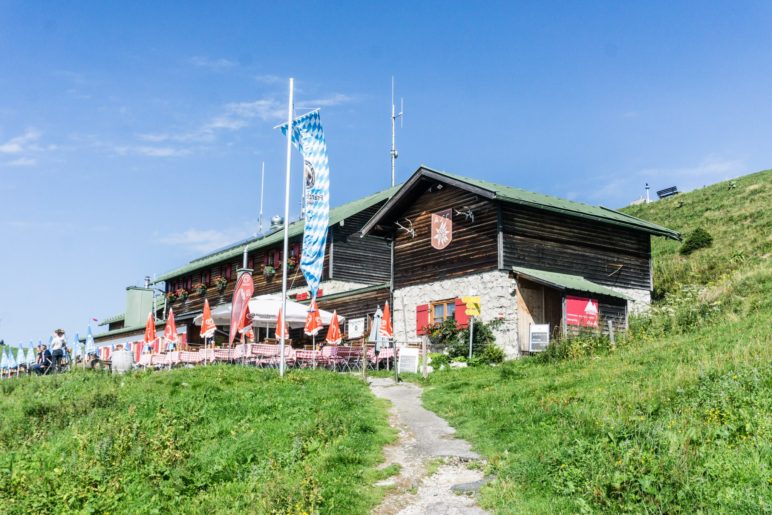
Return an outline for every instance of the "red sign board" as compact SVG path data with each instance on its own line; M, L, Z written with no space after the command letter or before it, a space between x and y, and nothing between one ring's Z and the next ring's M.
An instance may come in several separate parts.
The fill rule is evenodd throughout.
M566 295L566 321L567 325L586 327L598 327L599 311L599 307L597 299L586 298Z
M438 250L442 250L448 246L452 240L452 209L448 209L436 213L432 213L431 222L431 243L432 247Z
M306 292L301 292L296 294L296 301L300 301L307 300L310 298L310 294L307 290ZM324 293L322 289L318 289L317 292L317 298L322 297Z

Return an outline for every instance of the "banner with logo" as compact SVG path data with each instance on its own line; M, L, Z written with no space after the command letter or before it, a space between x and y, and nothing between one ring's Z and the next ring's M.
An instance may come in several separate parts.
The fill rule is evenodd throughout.
M326 144L319 111L315 110L293 120L292 141L303 157L304 161L305 207L305 224L300 267L311 292L311 297L315 298L322 275L329 218L329 168ZM287 125L281 126L282 133L286 135Z
M594 328L598 327L599 311L598 300L588 298L566 295L566 323L569 325L584 327L590 327Z
M246 315L248 310L248 303L252 296L254 291L254 284L251 274L247 273L243 273L238 279L233 296L230 328L229 335L229 344L233 344L235 338L239 331L241 325L240 323Z

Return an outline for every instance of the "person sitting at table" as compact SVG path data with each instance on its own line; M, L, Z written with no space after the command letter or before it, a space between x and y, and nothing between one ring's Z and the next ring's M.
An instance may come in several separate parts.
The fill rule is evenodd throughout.
M40 375L47 373L51 367L53 362L52 354L48 349L46 345L41 344L37 346L38 353L37 351L36 363L32 366L31 370L37 374Z

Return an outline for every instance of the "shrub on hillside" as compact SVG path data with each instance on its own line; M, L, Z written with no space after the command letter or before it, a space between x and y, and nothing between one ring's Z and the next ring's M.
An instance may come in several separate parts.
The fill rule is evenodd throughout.
M679 251L683 255L688 255L697 250L711 246L714 238L705 230L698 226L687 238L684 242Z

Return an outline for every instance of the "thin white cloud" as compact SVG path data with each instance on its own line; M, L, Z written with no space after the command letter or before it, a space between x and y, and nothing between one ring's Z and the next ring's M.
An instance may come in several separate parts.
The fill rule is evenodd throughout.
M35 158L27 157L20 157L16 159L8 162L7 161L7 166L18 167L34 166L37 164L37 160Z
M38 150L38 147L34 144L39 140L41 133L33 129L29 129L23 134L12 138L4 143L0 144L0 154L19 154L34 150Z
M223 58L214 59L203 56L193 56L187 60L188 63L198 67L207 68L216 71L220 71L234 67L236 63L227 59Z
M251 232L245 223L243 228L223 231L212 229L189 229L182 232L170 234L159 239L160 243L167 245L181 247L199 253L206 253L236 242L250 236Z
M613 201L624 205L640 197L644 194L645 183L650 184L652 197L656 197L655 192L660 189L672 186L678 187L679 191L684 192L735 177L747 171L748 167L742 159L729 159L714 155L709 155L697 164L689 166L671 167L653 167L642 169L636 172L603 178L605 183L596 189L590 197L607 202Z
M281 77L275 75L269 74L265 74L263 75L259 75L254 78L259 83L268 85L281 84L285 83L287 80L287 78Z
M133 145L131 146L113 146L112 151L119 155L138 155L148 157L156 157L165 158L186 156L190 154L190 150L186 148L173 147L169 146L155 146Z

